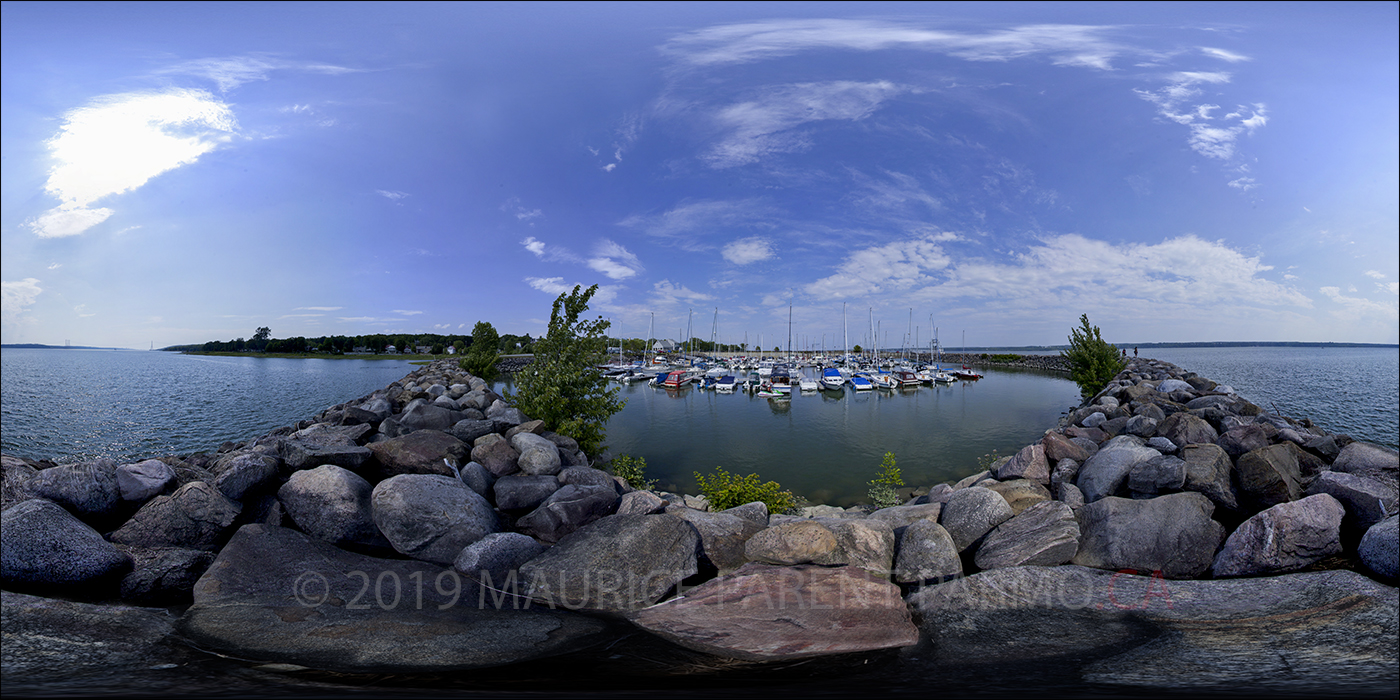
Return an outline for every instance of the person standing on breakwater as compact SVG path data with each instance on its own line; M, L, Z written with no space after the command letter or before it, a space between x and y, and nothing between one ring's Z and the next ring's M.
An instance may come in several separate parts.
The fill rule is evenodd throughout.
M1135 358L1138 357L1138 349L1136 346L1134 349L1134 356Z

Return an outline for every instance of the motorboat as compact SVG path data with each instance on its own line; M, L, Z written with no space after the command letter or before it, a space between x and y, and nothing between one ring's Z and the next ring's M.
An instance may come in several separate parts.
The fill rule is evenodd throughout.
M722 393L733 393L738 386L738 382L735 376L731 375L726 375L715 380L714 387L715 391Z
M983 375L974 371L973 369L966 365L963 365L961 369L953 372L959 379L970 380L977 380L983 377Z
M868 391L874 388L874 385L869 378L863 375L857 374L848 379L855 391Z
M921 382L915 372L908 370L902 369L891 372L891 375L900 387L918 386Z
M802 392L816 392L822 387L821 383L816 379L805 376L799 380L799 390Z
M792 379L788 368L784 365L777 365L773 367L769 377L769 381L775 391L785 395L790 395L792 391Z
M820 382L823 388L834 390L841 390L846 382L846 377L842 375L839 369L833 367L823 370L822 376Z
M661 379L661 385L667 388L679 388L689 383L692 378L686 371L672 371L665 375L664 379Z

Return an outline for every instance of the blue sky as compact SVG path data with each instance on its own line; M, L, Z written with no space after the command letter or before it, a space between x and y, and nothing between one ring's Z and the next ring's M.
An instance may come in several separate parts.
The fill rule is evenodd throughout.
M1397 4L873 4L89 4L5 2L2 9L3 341L142 347L247 337L264 324L275 336L468 331L482 319L506 333L543 333L553 297L577 284L601 286L591 307L625 336L693 334L727 341L785 345L791 303L795 344L836 346L845 304L851 343L868 344L869 319L880 321L880 346L899 346L936 328L947 345L1059 345L1083 312L1114 342L1288 340L1397 343L1398 173Z

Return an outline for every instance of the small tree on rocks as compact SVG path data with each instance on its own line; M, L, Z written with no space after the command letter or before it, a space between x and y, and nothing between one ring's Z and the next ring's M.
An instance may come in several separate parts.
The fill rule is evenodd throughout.
M1081 327L1072 329L1069 339L1070 348L1060 353L1071 367L1071 378L1079 385L1082 397L1087 400L1095 395L1126 367L1126 363L1117 347L1103 340L1099 328L1090 324L1085 313L1080 316Z
M534 361L516 374L515 383L518 391L512 398L516 407L530 417L541 420L558 432L573 437L587 455L601 452L607 420L624 406L624 402L617 398L618 388L608 388L606 380L594 366L606 360L606 331L610 324L600 317L591 321L578 319L599 287L595 284L586 290L576 285L570 294L561 294L553 304L548 334L534 342Z
M872 503L877 508L886 508L900 505L901 501L896 490L904 485L901 474L896 464L895 454L886 451L877 477L869 483L871 487L868 493Z
M472 343L465 356L458 362L461 368L473 375L489 381L495 378L496 372L495 366L499 357L497 347L499 340L498 333L489 322L481 321L475 324L472 333Z

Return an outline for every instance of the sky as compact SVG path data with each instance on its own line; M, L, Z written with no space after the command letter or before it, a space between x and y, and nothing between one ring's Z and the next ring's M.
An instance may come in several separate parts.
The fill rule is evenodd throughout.
M275 337L404 333L466 334L481 320L503 333L542 335L555 297L577 285L599 285L589 307L624 337L698 338L797 348L864 344L925 346L935 331L945 347L1063 345L1082 313L1112 342L1303 341L1398 343L1400 86L1397 3L1099 3L173 4L7 2L0 9L0 133L3 342L143 347L245 338L266 325Z

